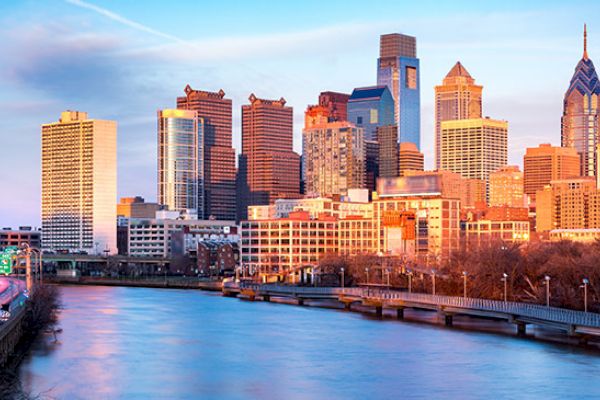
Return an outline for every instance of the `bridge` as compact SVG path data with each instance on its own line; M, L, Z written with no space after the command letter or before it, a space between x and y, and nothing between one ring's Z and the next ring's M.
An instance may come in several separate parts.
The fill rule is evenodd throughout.
M336 300L344 304L346 309L350 310L353 304L374 308L377 315L382 317L384 309L394 309L398 319L404 319L404 309L417 309L434 311L445 325L452 326L454 316L463 315L474 317L504 320L517 326L517 334L525 335L527 324L560 330L585 342L592 337L600 338L600 314L525 303L498 301L494 300L414 293L386 289L372 288L306 287L251 283L243 282L241 284L227 283L223 286L223 294L234 296L241 295L252 300L258 297L270 302L271 297L294 298L301 306L307 300Z

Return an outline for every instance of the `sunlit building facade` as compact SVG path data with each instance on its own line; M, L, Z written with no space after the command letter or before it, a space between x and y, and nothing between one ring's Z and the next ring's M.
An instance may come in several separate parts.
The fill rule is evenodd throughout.
M580 158L576 150L572 148L556 147L549 144L541 144L537 147L527 148L525 153L523 162L524 166L523 176L524 180L524 193L529 197L531 202L536 202L536 192L542 189L553 180L559 180L579 176L580 168Z
M489 174L499 169L507 164L507 147L508 125L506 121L495 120L487 118L477 118L479 119L450 120L441 122L440 146L441 152L441 169L458 173L468 179L479 179L489 183ZM489 186L487 192L489 196Z
M404 176L406 171L410 170L417 171L424 171L424 155L418 149L414 143L407 142L399 143L398 160L398 168L399 176Z
M395 124L398 128L399 142L412 142L420 149L420 65L416 49L416 37L396 33L380 35L380 56L377 62L377 84L388 86L394 101L394 120L391 124Z
M252 94L249 98L250 104L242 106L242 152L239 158L238 185L239 219L247 219L248 205L264 205L273 204L277 198L300 198L300 156L293 151L293 108L286 106L286 99L273 100L261 99Z
M232 145L232 100L225 98L225 91L214 92L194 90L188 84L185 89L185 96L177 97L177 108L195 111L204 124L204 209L203 214L205 218L212 218L220 220L232 220L236 218L236 177L235 150Z
M204 218L204 205L205 201L204 182L204 143L203 120L197 116L197 111L175 109L158 110L158 202L169 210L188 214L200 219Z
M41 201L42 235L42 245L44 250L53 251L84 251L90 254L112 254L116 252L116 209L115 204L117 197L117 125L116 121L89 119L87 113L76 111L64 111L58 122L42 125L41 139L42 155L42 197Z
M584 48L582 58L577 65L569 86L564 96L561 143L563 147L575 148L580 157L580 176L597 176L596 147L599 142L599 110L598 97L600 93L600 85L594 65L587 53L587 33L584 27Z
M496 206L523 207L526 205L524 192L523 173L520 171L518 166L505 166L494 172L490 173L489 182L489 206Z
M482 117L482 94L483 86L475 84L475 81L461 63L457 62L443 80L442 85L435 86L435 164L437 169L441 169L441 122L449 120L476 119Z
M348 122L332 122L303 129L303 175L305 183L305 193L309 196L313 197L337 195L344 195L348 193L348 189L365 187L365 155L364 132L362 128L358 128Z

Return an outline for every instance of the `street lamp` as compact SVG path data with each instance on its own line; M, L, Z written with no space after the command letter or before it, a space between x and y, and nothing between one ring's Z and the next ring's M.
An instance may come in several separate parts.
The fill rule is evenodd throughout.
M504 273L503 272L503 276L501 280L502 282L503 280L504 286L504 302L507 302L507 282L508 274Z
M584 289L584 312L587 312L588 310L587 288L587 287L590 281L586 278L585 277L582 281L583 285L579 286Z
M387 286L389 290L390 284L390 269L386 269L387 277Z
M547 275L544 277L546 288L546 306L549 307L550 305L550 290L549 286L551 278Z
M467 298L467 272L465 271L463 271L463 297L466 298Z
M432 294L435 295L436 293L436 273L435 269L432 269Z
M366 282L368 286L369 284L369 268L367 268L369 267L365 268L366 276Z
M408 270L407 272L408 280L408 293L411 293L412 291L412 275L413 275L412 271Z
M343 289L345 286L345 278L344 273L345 271L343 267L339 270L341 270L341 285Z

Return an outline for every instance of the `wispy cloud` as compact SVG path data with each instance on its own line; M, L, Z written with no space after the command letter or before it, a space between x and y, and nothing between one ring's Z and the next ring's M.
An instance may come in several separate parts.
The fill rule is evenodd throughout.
M109 10L81 0L64 0L69 4L92 11L114 21L137 30L144 32L173 41L183 43L186 41L182 39L170 34L162 32L132 20Z

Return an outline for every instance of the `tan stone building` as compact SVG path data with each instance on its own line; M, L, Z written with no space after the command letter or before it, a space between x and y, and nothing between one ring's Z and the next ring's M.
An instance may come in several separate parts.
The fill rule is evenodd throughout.
M489 206L498 206L521 207L525 206L524 194L523 173L520 171L518 166L505 166L490 174L489 185Z

